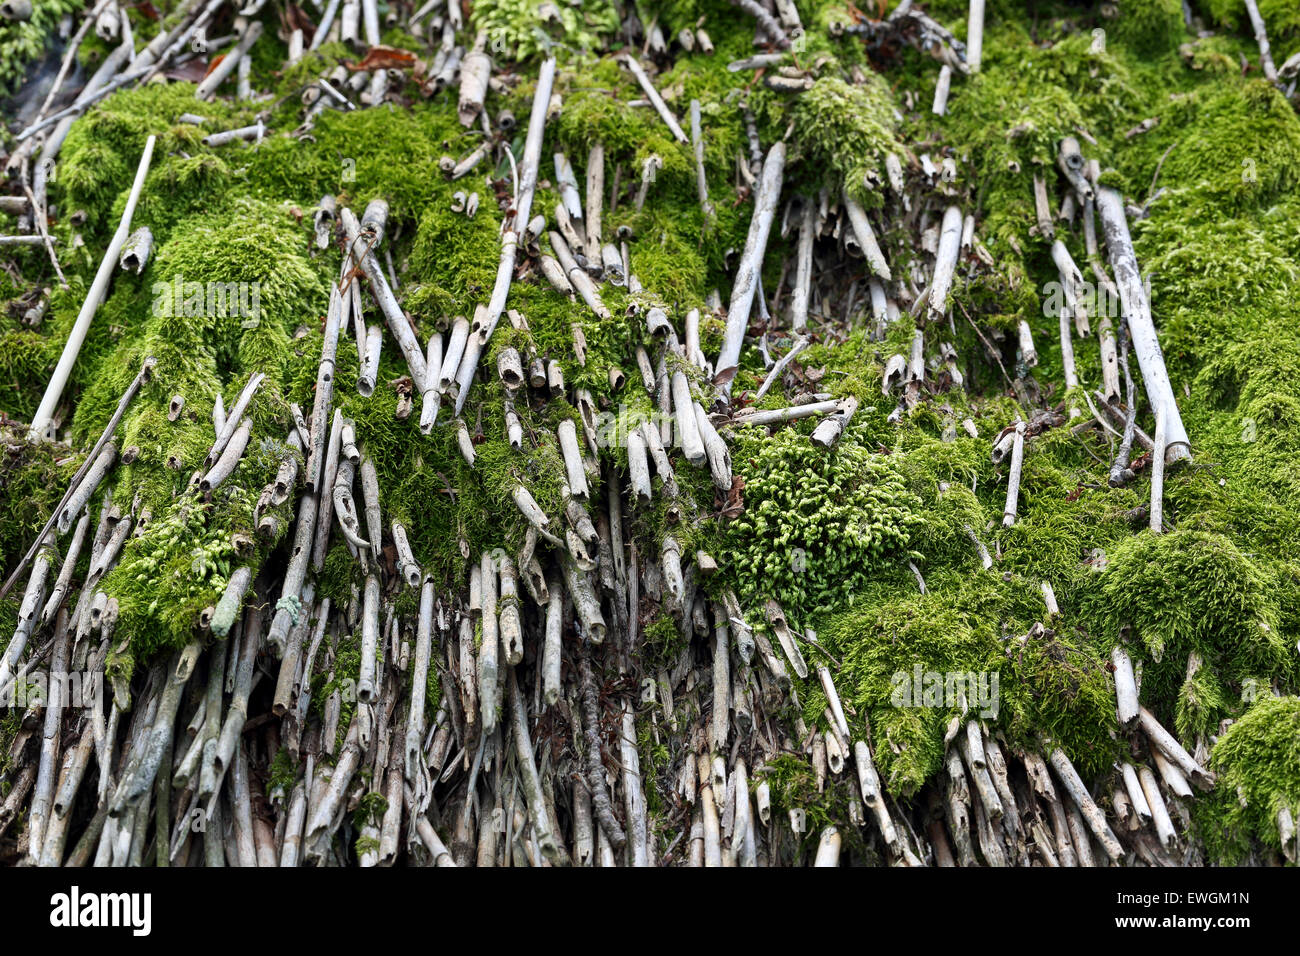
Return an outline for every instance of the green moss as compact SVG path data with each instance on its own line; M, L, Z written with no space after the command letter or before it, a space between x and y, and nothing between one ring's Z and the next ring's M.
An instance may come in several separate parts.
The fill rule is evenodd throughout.
M373 791L361 797L353 814L353 826L358 830L368 827L378 827L388 807L388 802L381 793ZM357 847L358 855L365 852L359 840ZM371 849L377 849L377 844Z
M278 792L286 798L293 789L297 781L299 769L291 757L287 748L280 747L269 765L266 792L268 797L273 796Z
M1300 276L1300 125L1285 98L1239 65L1258 56L1239 4L1209 0L1198 7L1235 34L1192 39L1171 0L1124 1L1112 20L1090 4L989 0L983 71L954 83L947 116L929 113L936 68L929 54L827 35L859 14L840 0L799 4L807 34L782 65L809 68L816 84L803 94L778 94L726 62L753 53L753 19L724 0L647 0L635 6L642 24L658 23L668 41L702 21L718 52L642 59L672 111L686 124L692 99L700 100L711 215L700 210L691 148L675 141L617 57L592 54L621 38L611 4L557 5L559 22L544 23L536 0L474 3L469 30L483 29L502 84L488 94L490 117L510 108L520 122L508 144L518 159L535 82L511 61L556 54L561 111L548 120L535 210L554 218L553 151L566 151L581 181L591 146L599 141L623 188L605 203L605 235L630 227L629 257L645 293L601 287L612 319L555 295L523 258L507 303L527 316L529 333L499 327L485 365L506 345L559 361L569 386L590 388L611 421L640 422L654 411L635 370L645 325L628 307L664 306L676 326L716 288L725 301L754 207L736 163L750 159L743 109L752 111L762 143L788 142L785 196L846 189L873 208L894 199L866 183L892 151L914 176L914 151L955 160L959 176L935 196L973 214L992 269L964 260L953 289L953 326L926 330L927 347L952 338L968 381L889 421L893 398L877 398L883 362L908 348L915 325L906 314L876 343L854 314L815 326L814 342L791 368L805 385L863 402L836 451L811 446L811 423L730 433L745 511L727 522L706 469L678 468L680 520L671 522L664 497L627 512L629 537L651 555L666 534L711 552L723 567L710 586L735 586L753 615L768 596L817 635L806 656L832 655L854 733L869 734L891 794L916 794L938 774L951 707L894 707L891 678L914 667L1000 674L1001 709L986 722L1015 746L1057 740L1091 783L1115 758L1113 695L1103 664L1122 627L1143 667L1143 700L1189 744L1240 712L1250 687L1297 690L1292 648L1300 632L1300 359L1292 288ZM391 203L386 243L420 339L484 302L495 278L501 218L511 192L508 163L448 182L437 160L467 155L483 138L455 118L455 92L399 91L415 105L320 114L309 138L280 135L300 123L299 87L355 53L332 43L285 70L280 45L263 41L254 48L254 80L273 94L267 140L209 150L202 135L253 121L253 109L220 100L202 106L204 129L176 122L195 107L192 84L176 82L117 92L72 127L51 192L68 290L55 289L42 327L25 329L17 301L0 315L0 410L20 419L33 411L125 201L146 135L159 136L137 220L155 232L155 259L141 277L117 273L76 365L67 395L73 446L92 443L146 354L159 366L118 430L140 456L109 481L121 506L137 500L153 517L103 585L120 602L126 647L110 663L121 677L192 638L194 620L238 565L278 567L283 555L251 534L253 500L286 452L287 402L311 406L334 251L312 251L309 212L326 192L356 210L377 196ZM1166 536L1138 530L1150 487L1144 469L1128 489L1106 488L1106 442L1057 426L1027 444L1017 522L1002 528L1007 466L990 463L988 443L1021 409L965 316L996 337L1007 370L1050 390L1062 378L1055 317L1043 313L1039 290L1057 275L1033 212L1034 175L1060 200L1055 151L1069 134L1146 216L1130 218L1140 264L1152 280L1153 313L1197 461L1165 477ZM519 483L558 521L564 480L553 429L576 411L564 401L515 400L527 448L512 450L503 431L504 390L490 371L474 383L463 417L478 446L474 468L462 461L448 411L428 438L396 416L405 362L387 340L375 396L357 396L358 349L346 333L338 345L336 401L379 469L383 516L406 524L417 559L443 589L464 585L466 555L520 546L526 526L509 493ZM0 462L0 559L7 569L23 553L80 460L74 452L8 440ZM228 407L252 370L268 374L250 411L255 429L245 462L210 501L187 490L212 441L211 410L218 393ZM808 836L847 817L850 780L831 780L820 793L808 761L786 754L754 774L772 784L775 806L809 813ZM260 283L260 317L158 315L153 284L175 280ZM1265 700L1219 742L1220 774L1272 774L1243 744L1263 734ZM671 615L650 613L637 661L643 671L676 661L691 645ZM40 249L7 253L0 299L55 284ZM345 634L313 680L314 707L358 675L358 642ZM345 604L360 581L358 563L336 542L315 582L318 594ZM1300 42L1291 3L1262 0L1278 60ZM888 204L879 220L896 276L910 275L913 235L901 242ZM773 231L763 269L769 304L795 237ZM647 778L669 777L674 755L637 724ZM1248 809L1217 828L1246 840L1268 836L1264 810ZM1042 359L1034 371L1015 366L1014 328L1030 321ZM967 0L929 0L927 11L964 37ZM733 394L755 389L765 373L756 349L745 350ZM1074 341L1084 387L1100 378L1094 338ZM824 696L815 680L797 687L807 722L820 725ZM632 199L649 156L662 162L639 213ZM450 211L456 190L480 193L476 218ZM705 309L704 352L716 354L723 323ZM1047 621L1040 582L1052 583L1063 613ZM78 57L92 69L108 48L91 37ZM669 812L671 786L655 779L652 810ZM993 552L994 571L985 573L967 528ZM602 465L626 467L618 441L601 451ZM187 398L181 419L168 422L165 406L176 392ZM16 598L0 604L0 633L11 633ZM423 53L420 39L389 30L388 41ZM785 349L781 315L767 330L769 347ZM612 366L630 378L621 395L608 396ZM575 324L589 345L585 365L572 352ZM1081 263L1082 239L1063 227L1058 232ZM777 408L791 399L779 385L760 404ZM1144 135L1125 135L1147 117L1161 121ZM433 668L428 693L432 713L441 691ZM86 213L77 244L69 213ZM417 593L397 598L405 621ZM276 756L273 778L295 772ZM136 15L142 41L155 27ZM709 388L688 368L702 401Z
M29 64L40 59L50 45L52 35L64 15L75 13L81 6L74 0L33 0L31 17L24 21L0 20L0 97L7 96L14 92L28 74Z
M1238 83L1222 83L1190 95L1173 97L1162 107L1161 129L1144 146L1148 151L1165 150L1176 141L1162 168L1160 182L1171 188L1170 202L1185 202L1193 208L1181 208L1177 215L1196 224L1226 213L1237 213L1250 209L1268 210L1279 199L1292 196L1300 182L1300 120L1283 95L1261 78Z
M1119 8L1119 14L1112 28L1117 39L1134 52L1146 55L1167 53L1175 49L1187 36L1182 14L1181 0L1126 0Z
M849 803L853 797L849 788L854 784L845 777L827 779L824 788L818 789L815 770L807 759L791 754L781 754L754 770L754 783L768 782L773 809L784 815L796 810L804 813L805 829L800 836L802 849L807 850L816 846L821 831L828 825L839 824L849 847L860 850L863 844L857 827L842 827L849 814Z
M969 679L961 684L971 711L1005 730L1012 740L1031 743L1041 734L1057 740L1086 774L1102 769L1113 756L1113 697L1099 653L1084 639L1064 631L1023 639L1033 622L1042 616L1042 603L1032 584L1018 580L1005 582L991 575L952 573L930 576L926 595L899 593L907 582L906 572L876 582L855 608L824 618L818 631L820 643L833 655L843 655L836 686L872 731L880 772L891 792L903 797L914 793L942 766L945 732L951 718L962 713L953 696L959 683L946 686L937 701L924 696L933 683L925 674L978 674L980 682L972 691ZM820 702L810 694L804 712L809 719L819 720ZM923 677L920 691L912 691L918 667Z
M1239 862L1254 841L1278 851L1281 847L1277 818L1278 811L1287 809L1293 818L1300 809L1300 702L1296 697L1276 697L1266 694L1222 735L1211 752L1210 767L1219 777L1214 792L1197 807L1198 832L1216 857L1228 863Z
M66 451L47 444L29 444L11 429L0 429L0 568L12 569L34 541L37 534L49 519L84 456L68 455ZM5 601L13 606L14 624L0 630L7 641L17 623L17 608L22 596L22 588L18 587Z
M1138 642L1138 656L1144 660L1144 697L1177 703L1165 707L1177 713L1184 728L1203 732L1223 716L1223 692L1216 682L1220 678L1237 685L1262 673L1289 673L1295 670L1289 658L1294 636L1283 633L1277 572L1268 564L1245 555L1232 541L1218 534L1183 529L1162 535L1138 534L1110 551L1108 564L1083 602L1095 616L1099 635L1119 635L1121 628L1130 630ZM1209 669L1189 686L1184 687L1189 654L1196 653Z
M451 211L449 197L427 205L420 217L410 259L410 266L421 278L420 285L408 299L409 306L415 315L434 322L450 324L451 317L461 315L471 319L474 304L486 300L494 284L497 262L500 256L499 219L487 211L482 211L472 219Z
M896 134L895 106L885 79L874 73L868 73L864 83L852 85L835 76L818 79L811 89L799 95L791 106L790 117L794 125L791 161L800 161L805 168L823 171L827 177L825 184L834 189L843 188L865 205L874 206L880 202L881 192L872 184L887 182L882 163L886 154L902 152Z
M676 663L682 652L689 644L689 640L683 636L681 628L667 613L660 613L642 627L643 657L647 673L652 673L659 668L668 667Z
M787 428L732 455L734 471L745 481L746 513L729 526L722 556L734 573L740 594L752 602L774 597L793 620L815 609L831 609L870 582L873 574L906 547L913 529L922 523L915 500L887 456L873 455L851 428L832 451L821 450L796 430Z
M588 51L613 34L619 24L614 5L604 2L595 2L578 5L558 4L544 4L538 0L481 0L474 4L471 14L471 28L487 34L487 50L492 56L524 61L555 50ZM552 12L550 19L541 15L544 9Z

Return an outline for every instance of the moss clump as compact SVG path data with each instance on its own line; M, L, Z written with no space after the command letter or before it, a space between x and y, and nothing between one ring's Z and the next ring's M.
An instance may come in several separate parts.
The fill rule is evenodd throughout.
M1020 579L1005 581L990 575L950 572L930 576L927 594L898 594L909 578L905 572L879 580L857 606L821 620L819 641L832 656L843 657L836 683L843 698L870 728L882 777L893 794L913 795L942 766L945 732L952 717L983 718L988 726L1002 729L1013 742L1035 746L1040 735L1057 740L1085 774L1102 769L1115 755L1113 697L1100 656L1085 638L1063 630L1024 638L1033 622L1042 616L1042 602L1033 585ZM821 692L807 689L805 718L820 722Z
M368 827L378 827L387 811L388 803L385 797L379 792L373 791L361 797L353 814L353 826L358 830ZM359 840L357 847L358 854L365 852ZM371 849L378 849L377 841Z
M296 783L299 769L293 760L288 749L282 746L277 751L268 768L268 776L266 786L266 793L268 797L274 797L278 793L286 797L292 790Z
M1178 217L1195 223L1250 209L1267 209L1279 199L1293 195L1300 183L1300 119L1282 94L1261 78L1243 82L1218 84L1191 95L1172 97L1162 108L1161 125L1169 127L1144 145L1144 151L1162 152L1175 142L1162 168L1159 181L1173 190L1170 200L1179 200Z
M420 285L408 298L408 306L416 315L444 324L458 314L471 319L473 304L487 300L493 286L500 252L499 220L488 211L482 211L472 219L451 211L449 201L428 203L420 217L409 263L415 274L420 276Z
M667 613L660 613L642 627L642 637L646 673L654 673L659 667L668 667L675 663L689 642L675 621Z
M818 448L804 435L787 427L768 439L758 439L756 449L733 458L735 471L745 482L745 513L727 528L724 558L733 569L740 594L754 602L773 597L793 620L818 608L830 609L870 582L872 574L906 547L913 531L921 522L916 501L887 457L874 454L850 431L832 451Z
M472 29L487 33L487 48L490 55L520 61L528 61L539 55L554 52L555 48L588 52L598 46L602 40L613 34L618 26L618 16L613 5L602 0L577 5L544 3L539 0L482 0L474 4L471 14Z
M1187 36L1182 14L1180 0L1127 0L1119 6L1119 14L1112 28L1117 39L1134 52L1145 55L1155 55L1167 53L1175 49Z
M1277 572L1246 555L1231 540L1219 534L1184 529L1164 535L1137 534L1113 550L1093 592L1083 602L1093 611L1097 635L1111 639L1127 627L1138 640L1138 655L1144 662L1144 697L1169 702L1181 729L1191 733L1207 733L1224 714L1221 680L1240 685L1258 675L1293 672L1288 656L1293 639L1283 632ZM1188 664L1192 653L1199 657L1199 668Z
M65 492L71 477L85 456L68 456L66 450L47 444L27 444L24 435L5 429L0 431L0 568L12 569L31 545ZM22 595L21 585L13 596L15 611Z
M251 488L260 488L274 473L274 468L257 471L257 461L244 461L229 480L219 488L214 501L205 504L197 496L180 498L163 514L153 516L140 536L129 539L119 564L102 580L105 593L118 600L120 616L116 634L130 642L136 661L148 661L157 650L182 647L193 638L199 612L219 600L230 574L251 555L241 555L236 535L254 542L253 509L255 494L241 485L247 479Z
M1279 851L1282 847L1277 821L1278 811L1288 810L1294 819L1300 808L1300 698L1265 695L1223 734L1211 752L1210 767L1219 777L1215 790L1195 807L1198 831L1213 855L1228 864L1240 862L1255 841Z
M843 823L849 816L849 803L854 798L849 789L854 783L846 777L827 779L825 789L818 789L816 774L809 760L792 754L781 754L760 767L755 768L754 783L768 782L773 808L784 814L797 810L804 815L805 828L801 835L801 846L806 849L815 846L822 829L829 825L837 824L841 826L841 832L854 849L861 849L861 836L857 827L844 828Z
M835 76L819 78L812 88L799 95L790 109L790 118L794 124L792 160L797 160L807 167L825 171L828 185L834 189L843 188L864 205L874 206L881 202L881 192L871 184L885 181L883 163L886 153L900 154L902 148L896 136L895 106L887 84L878 74L869 73L864 84L851 84Z

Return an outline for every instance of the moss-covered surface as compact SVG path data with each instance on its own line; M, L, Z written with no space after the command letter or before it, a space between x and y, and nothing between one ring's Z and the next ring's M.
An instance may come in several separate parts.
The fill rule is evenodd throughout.
M692 151L672 138L613 56L617 24L610 4L558 5L561 21L543 21L537 2L475 3L471 22L486 32L499 70L524 62L486 106L521 120L505 140L519 157L538 55L557 55L562 111L549 123L536 210L553 217L552 151L565 149L582 179L590 146L600 142L624 189L605 209L605 236L630 226L632 269L677 323L717 288L725 299L753 204L737 160L749 156L742 106L748 106L765 146L789 132L788 194L847 191L875 211L885 205L883 155L898 150L912 178L917 154L953 158L958 176L939 187L975 216L993 267L957 276L950 332L968 384L924 401L895 424L879 389L881 367L912 338L906 315L881 343L868 338L869 302L814 328L814 343L791 369L817 389L862 400L853 424L834 453L811 448L808 422L769 434L736 433L733 454L745 509L737 518L701 472L681 464L682 544L708 548L722 566L708 590L734 587L756 627L766 598L780 600L811 658L832 657L855 732L870 733L891 795L913 795L939 770L950 709L899 708L890 700L893 674L923 669L1000 673L1001 709L986 721L1017 742L1056 739L1090 780L1105 777L1118 750L1107 658L1122 634L1143 669L1143 700L1190 745L1238 717L1211 756L1226 785L1198 810L1237 834L1225 857L1252 838L1276 846L1275 807L1296 804L1294 732L1300 616L1300 315L1292 291L1300 272L1300 122L1291 103L1261 79L1241 4L1215 0L1193 4L1216 35L1198 39L1183 27L1178 0L1127 1L1114 21L1083 5L990 0L982 72L955 78L947 116L930 113L937 65L912 47L878 49L825 28L856 16L843 2L799 2L808 39L789 59L816 75L807 93L775 93L727 60L752 53L752 24L725 2L638 3L669 37L704 20L718 52L683 54L655 80L678 117L701 100L712 215L699 209ZM391 203L387 237L402 295L421 341L486 300L497 268L498 227L512 187L506 162L449 183L437 160L467 155L484 136L457 123L454 90L429 96L408 83L394 105L320 115L309 139L282 135L300 123L299 86L351 54L329 44L280 76L274 44L260 45L253 85L269 92L267 141L208 149L204 133L254 121L247 103L196 104L190 83L166 83L115 93L72 127L51 190L62 265L69 278L38 330L23 326L19 296L54 280L42 249L0 255L0 410L18 421L31 416L124 203L145 136L159 137L136 222L154 230L155 255L141 276L116 276L67 389L70 446L91 444L146 354L160 363L118 432L140 457L114 474L115 500L153 514L103 586L121 605L120 629L138 669L158 651L183 645L235 566L282 561L281 542L252 534L253 503L286 452L290 402L311 407L328 288L340 257L311 245L311 212L326 192L357 209L376 196ZM1136 510L1150 497L1147 469L1126 489L1107 489L1108 443L1058 426L1028 442L1017 523L1001 527L1007 467L990 463L989 441L1023 409L980 338L1030 322L1041 359L1031 378L1049 405L1064 399L1056 320L1042 308L1056 269L1034 219L1032 176L1046 177L1057 202L1055 147L1071 134L1145 215L1131 225L1195 461L1166 476L1166 536L1153 536ZM508 497L522 483L552 516L561 510L563 473L553 427L577 412L563 401L516 404L530 452L512 451L503 430L504 391L495 374L476 384L464 418L479 444L473 470L460 457L448 411L429 439L395 416L405 365L389 339L372 399L356 395L357 347L341 336L336 397L379 469L385 515L405 522L418 560L447 589L465 580L465 555L522 544L525 524ZM529 333L499 329L493 350L508 344L560 361L568 383L606 396L611 365L628 373L628 385L600 411L635 421L653 410L636 373L635 347L650 343L625 291L604 285L610 321L553 293L534 268L522 269L508 301L528 318ZM69 449L27 448L11 436L0 460L0 568L13 568L80 459ZM254 403L251 449L232 478L210 497L189 488L214 435L210 412L219 393L228 408L254 370L268 375ZM259 284L258 317L160 315L157 291L176 281ZM684 641L673 621L657 611L642 622L646 669L675 661ZM1289 0L1260 0L1279 62L1300 45L1300 20ZM807 764L787 755L769 769L782 801L810 806ZM317 592L348 601L358 570L340 544L329 555ZM356 668L354 640L344 636L312 692L317 705ZM882 221L881 240L899 276L916 242L899 217ZM774 231L762 275L769 302L796 234ZM1101 381L1095 336L1075 340L1080 379L1090 389ZM765 374L757 349L745 350L732 393L752 392ZM667 523L661 507L629 514L629 528L656 543ZM966 0L935 0L929 13L964 36ZM821 725L824 701L815 679L797 688L808 723ZM642 211L632 201L648 158L661 163ZM480 193L475 219L451 210L456 190ZM1019 375L1013 335L995 341L1007 372ZM16 61L0 24L0 85ZM1058 230L1078 262L1086 262L1081 231ZM839 818L842 802L822 793L818 823ZM705 352L716 352L721 320L704 317ZM1048 619L1041 583L1053 585L1062 615ZM575 321L589 344L585 366L572 353ZM996 556L985 573L967 528ZM210 117L205 130L176 122L188 110ZM1248 705L1253 689L1272 687L1284 697ZM187 399L177 423L164 414L175 393ZM1223 795L1240 785L1250 796L1245 810Z

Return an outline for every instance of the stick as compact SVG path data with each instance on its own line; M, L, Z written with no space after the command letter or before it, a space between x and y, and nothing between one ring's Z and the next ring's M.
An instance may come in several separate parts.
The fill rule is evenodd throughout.
M504 310L513 275L519 241L520 230L527 227L536 188L546 118L555 77L556 61L549 57L541 67L532 107L520 170L519 196L514 208L514 215L503 223L501 255L491 298L482 315L477 315L456 376L459 391L456 396L455 413L459 415L465 403L478 361Z
M1139 715L1138 692L1131 659L1122 647L1116 645L1111 652L1117 699L1117 719L1122 727L1131 727L1137 720Z
M1279 82L1278 72L1272 58L1265 23L1258 8L1257 0L1245 0L1245 4L1259 49L1262 68L1266 79L1275 85Z
M780 24L764 6L755 0L729 0L732 4L756 19L760 30L767 36L772 44L782 51L790 48L791 42L787 34Z
M1098 188L1097 208L1102 220L1109 259L1149 400L1156 409L1163 407L1168 420L1166 426L1168 441L1166 457L1168 463L1191 457L1190 441L1178 410L1175 396L1167 371L1130 236L1122 198L1115 189L1103 186Z
M1025 422L1017 421L1015 428L1005 507L1002 522L1004 527L1010 527L1015 523L1018 507L1018 499L1024 452Z
M971 73L976 73L980 70L982 58L982 46L985 12L985 0L970 0L968 18L968 24L966 46L966 63Z
M1054 748L1049 755L1049 759L1066 791L1079 809L1088 827L1112 861L1119 861L1123 856L1122 847L1106 822L1102 811L1097 807L1067 756L1060 748Z
M852 228L852 232L873 273L888 283L892 279L892 274L880 248L873 230L862 206L850 197L847 192L841 197ZM851 247L846 236L846 249Z
M199 100L209 100L221 84L236 68L240 60L262 34L263 26L261 22L254 20L248 24L235 48L224 56L200 82L195 91L195 98Z
M426 368L424 351L394 295L373 250L382 241L382 229L371 243L372 233L363 234L362 227L351 210L344 207L339 213L349 245L349 255L355 260L359 256L359 264L369 283L372 293L384 316L386 322L406 360L416 392L423 394L425 387ZM366 215L370 216L369 206Z
M744 251L733 286L723 341L715 367L720 374L738 366L743 339L749 323L749 317L760 279L760 269L783 181L786 150L784 142L778 142L772 146L763 165L762 178L756 194L754 209ZM725 397L730 391L730 380L720 386Z
M688 144L689 140L679 123L668 108L661 95L654 86L636 58L632 54L624 55L624 63L633 74L655 110L663 120L676 140L683 144Z
M1199 765L1174 737L1165 730L1146 707L1140 707L1139 720L1142 728L1152 743L1190 779L1197 783L1204 791L1212 787L1215 779L1214 775Z
M54 412L88 332L92 320L101 300L105 298L107 286L118 259L121 249L130 233L131 220L140 197L151 160L156 138L152 134L147 139L118 228L109 244L58 362L31 423L29 434L29 441L44 440Z
M952 205L945 210L932 277L928 302L927 321L940 322L946 313L948 298L952 283L952 279L960 252L963 217L959 207Z
M1164 405L1156 407L1156 425L1154 437L1154 448L1151 460L1151 492L1149 528L1155 534L1163 533L1163 493L1168 422L1169 416Z
M586 641L579 644L578 653L586 768L585 780L591 792L592 807L602 832L616 851L626 846L627 837L613 814L611 802L605 784L605 774L601 753L601 737L599 729L599 702Z

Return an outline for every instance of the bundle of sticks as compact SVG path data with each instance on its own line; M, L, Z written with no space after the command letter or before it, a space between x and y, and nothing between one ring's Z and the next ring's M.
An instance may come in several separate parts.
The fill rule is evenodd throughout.
M965 385L951 298L955 285L993 265L968 200L951 190L953 157L888 155L879 208L870 213L848 193L792 194L786 187L786 142L754 143L741 165L753 182L752 220L726 305L711 303L726 326L717 356L704 354L700 310L673 316L636 277L636 239L601 234L606 165L601 145L585 156L585 191L568 155L553 155L559 206L534 214L557 63L541 63L501 237L495 285L473 316L421 341L399 302L383 199L355 211L343 197L324 196L310 224L317 249L338 251L312 408L294 408L279 472L258 498L258 533L284 542L275 561L239 566L195 626L192 641L117 677L116 603L100 586L150 515L113 495L118 426L154 367L147 360L5 590L26 579L16 630L0 661L0 695L41 681L48 690L26 708L12 743L0 835L18 826L16 857L39 865L423 865L456 866L838 865L842 856L894 865L1174 865L1195 856L1177 835L1193 787L1211 787L1214 777L1142 705L1127 651L1114 647L1117 717L1132 753L1105 782L1085 781L1052 739L1026 750L963 706L948 728L943 772L914 799L897 800L877 771L871 727L838 693L839 666L774 600L745 605L733 591L709 586L719 558L679 543L702 508L678 487L681 469L704 469L722 498L736 487L730 454L739 430L818 419L808 441L830 453L868 397L808 389L795 360L813 341L837 342L862 325L877 343L904 314L916 320L908 352L885 356L881 392L900 417ZM1073 370L1074 338L1089 334L1082 273L1059 238L1051 247L1069 302L1059 319L1067 401L1053 408L1034 379L1033 329L1022 323L1007 384L1025 413L989 439L994 462L1009 461L1004 525L1015 524L1026 443L1070 419L1121 438L1111 483L1128 481L1133 442L1153 451L1158 468L1191 454L1141 283L1123 203L1072 139L1059 144L1060 218L1052 213L1049 172L1025 176L1047 235L1062 219L1085 233L1089 266L1124 304L1120 334L1100 316L1101 389L1089 395ZM512 408L560 403L578 410L550 435L564 460L564 501L548 513L522 478L510 492L523 540L467 554L462 578L442 581L418 563L411 543L422 531L387 516L366 434L335 402L338 342L350 333L361 358L358 395L373 393L384 343L395 344L410 374L410 429L455 428L466 463L475 464L470 418L487 391L505 396L502 427L522 462L538 447ZM491 347L502 316L527 341L527 316L507 307L517 277L546 283L580 310L606 320L605 284L640 293L637 376L610 386L643 389L660 415L619 432L617 454L596 436L596 396L565 384L558 363L533 351ZM39 230L46 211L39 170L50 168L70 123L112 92L181 63L224 0L186 0L170 29L138 53L127 36L68 108L39 115L19 136L24 194L11 204ZM423 82L454 90L462 123L487 123L483 100L496 79L482 33L468 41L460 4L429 0L403 24L437 43ZM24 441L47 440L88 326L119 261L143 269L151 240L129 228L150 159L150 140L120 225ZM272 135L307 136L321 110L371 108L385 102L390 67L319 76L304 94L302 124L292 132L256 126L208 136L209 146ZM248 410L264 378L254 372L228 410L218 401L208 456L185 494L205 495L229 480L255 443ZM819 792L836 785L848 794L848 818L812 834L801 808L777 806L767 770L790 753L809 761ZM379 47L376 0L329 0L312 35L290 30L288 64L328 38ZM906 3L862 33L895 29L938 54L945 71L977 71L979 52ZM621 58L674 139L693 146L704 216L711 216L700 104L691 102L687 134L635 53ZM768 54L780 53L803 31L792 3L743 3ZM236 74L243 99L260 21L247 19L232 50L196 88L200 103ZM344 541L355 563L351 597L341 602L317 593L330 541ZM678 654L658 667L643 656L645 622L662 611L684 639ZM745 348L756 345L766 371L759 387L732 393ZM797 696L807 680L826 695L824 722L807 726ZM456 179L507 148L497 140L444 167ZM774 287L761 274L773 236L792 239ZM657 539L636 534L636 517L666 506L671 528ZM1132 353L1154 413L1153 438L1139 426ZM68 673L107 674L102 695L68 684ZM972 549L993 568L979 529L968 528ZM1161 531L1159 486L1152 487L1151 524ZM635 202L646 202L654 170L643 171ZM574 322L573 354L583 363L582 322ZM993 362L1006 350L977 328ZM1043 582L1045 615L1057 613L1050 583ZM750 402L772 394L785 403L755 410ZM110 8L100 0L82 30Z

